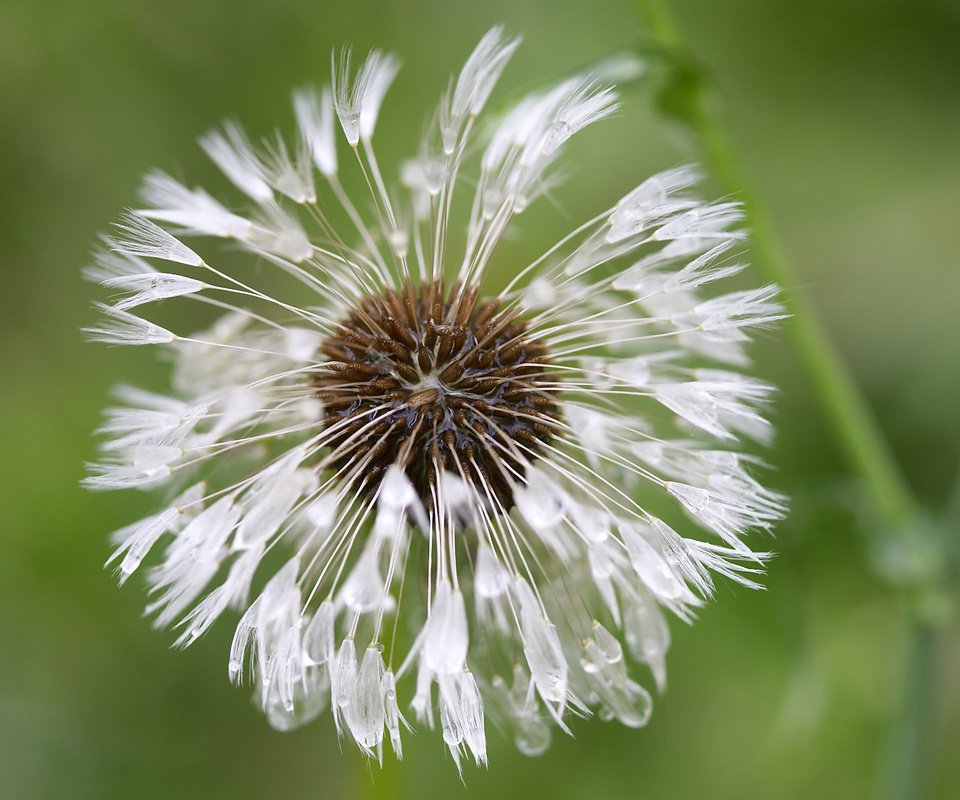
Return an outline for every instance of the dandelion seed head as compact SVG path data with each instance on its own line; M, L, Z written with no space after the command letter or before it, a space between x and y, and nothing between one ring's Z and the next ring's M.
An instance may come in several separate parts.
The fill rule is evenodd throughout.
M359 463L365 464L359 485L367 492L374 491L391 465L400 463L424 507L430 507L442 474L458 475L473 488L474 496L489 490L501 510L508 511L514 506L512 486L523 479L527 463L543 454L542 444L552 441L560 410L549 390L554 380L548 373L548 353L543 342L526 335L526 326L515 310L502 308L499 300L479 301L476 290L455 286L448 292L441 283L423 284L417 289L410 282L397 290L367 298L342 321L340 331L322 342L321 351L330 360L312 376L322 403L333 467L344 472Z
M520 42L494 27L482 40L432 112L415 157L388 168L377 160L374 137L390 120L381 110L399 72L399 59L376 50L358 64L347 49L333 55L330 85L293 94L298 136L252 139L232 120L200 141L237 193L221 200L157 171L147 174L141 196L146 207L126 214L84 275L105 287L101 322L85 330L94 341L159 348L173 365L168 394L122 387L101 428L101 457L84 483L94 490L136 488L161 494L158 511L115 532L109 562L123 583L144 575L155 626L174 628L176 647L192 646L221 618L238 615L227 662L228 678L252 691L272 726L291 731L328 711L337 731L373 759L388 747L401 758L406 727L436 727L458 770L467 758L486 764L488 721L495 720L527 756L545 752L556 730L571 734L575 718L593 713L633 728L647 724L653 708L651 689L665 691L671 616L688 622L714 593L716 575L754 589L768 553L752 549L751 532L767 532L785 512L785 498L758 482L759 460L739 453L743 438L769 442L773 428L763 415L774 389L744 373L751 334L783 318L775 287L733 291L714 288L744 270L736 204L705 202L695 195L696 169L680 166L646 179L496 286L488 275L514 219L556 183L568 142L621 108L614 88L584 74L531 93L499 115L488 101ZM153 319L158 306L177 303L219 315L198 332ZM221 266L221 253L241 249L258 265L253 277ZM354 167L368 195L354 196L339 175Z

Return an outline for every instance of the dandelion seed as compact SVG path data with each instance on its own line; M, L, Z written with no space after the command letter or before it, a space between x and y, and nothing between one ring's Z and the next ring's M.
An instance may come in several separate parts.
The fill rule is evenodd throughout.
M188 647L231 610L241 612L227 661L230 680L249 684L272 726L289 731L329 709L336 729L378 760L386 744L401 758L407 718L438 730L458 769L466 758L486 764L488 721L511 734L520 752L537 756L549 746L554 727L569 733L574 717L594 712L633 728L647 724L654 703L644 682L665 690L670 614L688 622L713 592L715 574L752 588L768 554L751 549L749 532L769 529L785 512L784 498L756 481L755 461L734 451L740 436L767 441L772 429L762 415L772 387L728 368L744 364L749 333L784 317L774 288L701 295L744 268L734 257L740 211L733 203L704 203L693 192L698 173L686 166L651 177L526 266L499 293L486 288L485 276L513 219L549 188L569 140L619 108L615 90L583 75L521 99L490 125L475 124L519 42L495 28L484 37L440 102L416 157L397 167L398 182L384 181L371 139L400 62L376 50L353 73L348 49L336 60L330 88L293 95L300 143L291 151L279 135L257 150L236 122L203 137L201 145L252 206L244 210L157 172L147 176L141 210L128 214L85 273L114 295L87 336L109 344L162 345L174 362L170 396L122 387L119 407L106 410L102 457L85 483L92 489L140 488L166 492L160 511L113 534L120 582L144 573L156 625L177 628L176 646ZM223 314L204 331L179 331L148 320L159 303L201 303ZM218 267L217 243L184 244L190 236L213 237L256 254L260 268L250 280ZM339 181L336 138L342 133L355 155L371 197L351 198ZM475 190L464 210L465 247L451 249L462 181Z
M201 266L203 261L194 251L182 243L178 239L137 212L127 212L116 226L122 235L117 238L106 238L107 243L115 250L125 255L146 258L157 258L190 266Z

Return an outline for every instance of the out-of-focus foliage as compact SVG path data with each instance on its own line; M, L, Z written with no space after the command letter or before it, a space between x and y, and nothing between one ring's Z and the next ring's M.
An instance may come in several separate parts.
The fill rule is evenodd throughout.
M184 655L168 650L171 634L155 632L139 617L144 598L133 581L120 592L102 567L107 533L152 508L146 495L86 495L77 486L107 388L120 376L159 386L163 368L140 355L82 344L77 328L93 318L79 273L98 232L133 200L140 175L156 165L194 182L219 184L193 139L226 115L237 115L257 133L292 124L288 90L308 80L324 80L333 45L381 46L399 51L407 63L384 108L377 142L382 164L414 151L426 110L475 41L495 21L527 37L504 83L534 83L631 45L642 35L630 2L405 0L401 2L6 0L0 5L0 239L2 243L0 459L0 795L13 798L341 798L364 792L369 769L355 752L341 753L328 718L292 734L275 733L225 674L229 626L224 624ZM680 0L672 4L690 44L716 76L736 145L807 291L811 291L921 499L942 505L956 476L960 439L960 337L956 320L960 288L960 9L948 0L732 0L712 3ZM530 761L494 733L489 771L467 770L465 782L476 797L827 798L866 797L883 781L890 724L896 718L904 643L901 602L871 569L871 543L878 534L789 352L773 336L759 352L760 372L781 385L774 483L793 495L793 515L779 530L765 593L725 587L694 630L675 623L669 691L644 731L583 720L544 757ZM642 83L626 90L622 113L577 143L577 171L553 199L521 218L522 232L497 265L502 276L540 250L653 170L698 158L686 133L657 118ZM407 759L393 777L408 796L452 797L463 791L437 735L410 738ZM960 741L957 644L944 653L937 742ZM936 797L960 794L959 762L945 757L933 777Z

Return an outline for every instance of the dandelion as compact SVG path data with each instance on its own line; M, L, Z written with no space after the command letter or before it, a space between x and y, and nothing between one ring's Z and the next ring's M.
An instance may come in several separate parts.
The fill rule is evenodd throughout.
M372 141L382 105L400 64L376 50L354 69L349 51L334 57L331 85L294 93L298 137L272 136L258 146L233 122L203 137L202 146L250 205L245 209L155 171L144 181L144 207L126 214L87 274L112 294L89 338L114 345L159 345L174 366L170 396L125 387L117 391L122 405L105 413L103 458L86 481L91 489L143 488L164 493L162 510L115 533L112 557L122 583L145 565L155 624L176 628L178 646L189 646L225 613L240 612L227 666L231 681L248 682L273 726L291 730L328 709L339 732L377 759L387 743L400 758L405 727L437 725L458 769L465 755L485 764L488 719L510 732L522 753L543 753L555 728L569 733L572 717L593 713L637 728L648 721L653 701L644 681L665 689L670 614L689 621L714 590L714 574L753 587L767 554L750 548L747 533L768 530L784 511L784 499L756 481L755 460L732 450L743 437L768 440L771 428L762 415L772 387L741 374L750 333L783 317L774 288L700 295L744 267L734 258L739 210L731 203L704 203L693 194L697 172L685 166L648 179L521 269L498 291L486 287L489 268L512 221L558 180L554 167L571 138L618 110L615 90L586 75L527 96L503 114L478 121L518 42L495 28L484 37L440 102L418 154L387 181ZM188 304L210 324L195 334L143 316L171 303ZM354 168L370 196L354 200L339 177ZM222 267L239 249L255 256L256 271Z

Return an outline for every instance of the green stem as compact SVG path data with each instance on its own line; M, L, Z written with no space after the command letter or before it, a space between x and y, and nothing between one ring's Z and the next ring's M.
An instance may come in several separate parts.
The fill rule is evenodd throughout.
M636 0L655 45L653 54L663 57L670 72L671 83L662 97L665 110L686 123L699 139L710 167L725 189L740 196L749 222L755 262L771 281L789 289L785 302L792 317L785 331L852 466L858 471L884 524L893 535L908 536L919 515L919 507L889 449L885 439L862 396L831 343L811 301L804 295L767 219L750 190L740 163L711 104L705 73L683 43L664 4L657 0ZM895 720L887 778L880 790L885 797L918 800L927 788L932 759L931 747L937 709L936 658L940 628L916 612L909 619L910 638L904 680L901 717Z
M930 789L929 778L935 759L932 734L936 729L939 630L931 621L915 618L911 627L903 706L892 739L892 745L888 769L884 770L885 785L879 787L878 795L893 800L916 800L926 796Z

